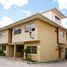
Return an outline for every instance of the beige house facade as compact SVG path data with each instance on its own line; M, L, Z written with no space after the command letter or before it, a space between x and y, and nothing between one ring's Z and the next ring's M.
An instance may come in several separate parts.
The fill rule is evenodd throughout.
M14 58L20 57L24 58L25 57L24 53L21 52L21 50L27 48L29 49L28 54L30 54L32 59L32 60L40 62L46 62L50 61L59 60L65 59L67 46L67 29L65 29L65 28L61 26L61 20L65 18L66 18L60 11L55 8L56 9L52 9L48 11L42 13L38 13L29 17L24 19L12 24L7 26L0 29L0 48L4 50L6 54L6 56L11 57L16 57Z

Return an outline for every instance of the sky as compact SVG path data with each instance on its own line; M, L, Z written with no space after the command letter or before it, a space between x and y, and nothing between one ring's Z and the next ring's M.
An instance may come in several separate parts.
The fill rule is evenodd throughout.
M0 0L0 28L15 22L27 17L33 14L40 12L46 11L50 9L55 8L59 9L63 14L67 16L67 0ZM62 24L66 29L67 27L67 21L66 23L67 19L67 18L66 18L62 20Z

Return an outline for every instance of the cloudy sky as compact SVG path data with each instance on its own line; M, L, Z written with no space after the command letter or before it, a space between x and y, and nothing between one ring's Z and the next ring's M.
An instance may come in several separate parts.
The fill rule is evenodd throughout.
M56 7L57 8L64 14L67 16L67 0L0 0L0 28L7 25L15 22L29 16L33 14L38 12L42 12ZM67 28L67 21L66 23L67 19L64 19L62 23L63 26Z

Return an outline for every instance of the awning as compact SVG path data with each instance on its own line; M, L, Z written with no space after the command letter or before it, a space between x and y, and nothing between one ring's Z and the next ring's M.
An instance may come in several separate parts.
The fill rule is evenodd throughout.
M0 43L0 45L8 45L8 43Z
M23 45L25 43L23 42L16 42L12 43L9 43L9 45Z

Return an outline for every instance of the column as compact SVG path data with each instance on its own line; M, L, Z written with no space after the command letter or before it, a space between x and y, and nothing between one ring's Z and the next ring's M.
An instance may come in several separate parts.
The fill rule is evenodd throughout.
M14 46L14 59L16 56L16 43Z

